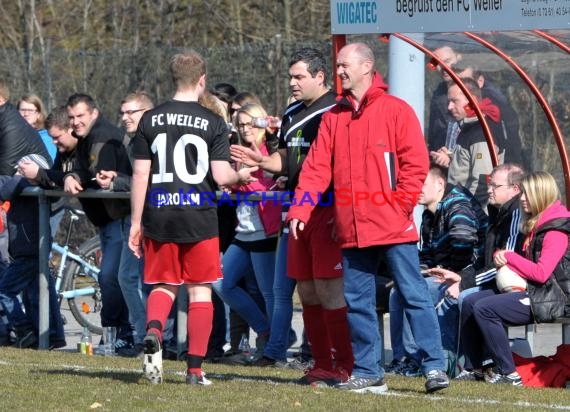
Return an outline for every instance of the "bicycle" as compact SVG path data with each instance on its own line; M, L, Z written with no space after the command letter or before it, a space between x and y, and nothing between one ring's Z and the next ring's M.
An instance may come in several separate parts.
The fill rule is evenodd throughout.
M99 268L101 260L101 253L99 236L95 236L85 241L74 251L70 250L69 242L74 221L85 215L84 211L67 206L62 207L70 214L70 220L67 230L65 244L61 245L54 241L51 250L53 263L53 253L61 255L58 263L52 266L56 282L55 286L58 294L60 304L65 299L73 316L80 325L89 329L92 333L101 335L103 331L100 320L100 311L102 306L101 293L98 281Z

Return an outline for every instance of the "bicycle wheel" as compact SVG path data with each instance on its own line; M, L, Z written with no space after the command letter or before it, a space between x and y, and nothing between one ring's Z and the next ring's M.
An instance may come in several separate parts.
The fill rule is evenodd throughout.
M69 308L77 322L82 326L87 327L92 333L101 335L103 332L101 325L100 313L102 304L100 288L96 279L92 276L92 272L86 266L71 260L65 270L63 282L64 286L64 291L68 291L92 287L96 292L85 296L79 296L67 299ZM94 236L83 243L78 250L78 254L87 262L91 265L99 268L102 254L101 253L99 236Z

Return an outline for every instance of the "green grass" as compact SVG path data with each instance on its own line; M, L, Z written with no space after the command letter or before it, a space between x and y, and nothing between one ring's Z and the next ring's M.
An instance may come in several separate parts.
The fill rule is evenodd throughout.
M343 393L334 389L320 389L293 385L293 381L301 376L301 372L292 370L205 364L204 369L214 384L208 387L190 387L185 385L183 373L185 366L183 362L165 361L165 383L154 386L140 378L141 361L136 359L106 358L101 356L85 357L77 353L37 351L0 348L0 403L3 411L32 411L142 411L146 410L177 411L211 410L222 411L362 411L374 410L411 411L467 410L471 411L570 410L570 391L562 389L519 388L481 383L453 383L450 388L432 395L424 394L424 380L419 378L387 377L389 392L385 395Z

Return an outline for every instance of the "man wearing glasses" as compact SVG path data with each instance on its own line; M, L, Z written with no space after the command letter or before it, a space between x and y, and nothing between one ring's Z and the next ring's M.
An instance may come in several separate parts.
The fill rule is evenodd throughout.
M132 155L132 139L137 129L140 120L145 112L154 107L153 101L148 93L144 91L137 91L127 95L122 101L119 113L121 117L121 121L127 133L122 141L126 147L131 165L133 160ZM130 191L130 186L131 176L127 174L123 174L112 171L100 170L96 177L98 184L104 189L115 191Z
M137 129L140 120L146 111L154 107L153 101L148 93L144 91L137 91L127 95L122 101L119 114L121 115L121 120L128 134L133 136Z
M495 284L496 268L493 258L495 251L500 249L511 250L521 253L523 237L519 230L521 215L519 204L521 192L519 185L524 175L523 169L516 164L508 163L496 167L490 175L488 185L490 224L487 232L485 246L485 253L478 261L457 273L441 268L434 268L429 270L430 274L450 286L459 283L460 293L458 303L460 308L465 297L470 294L488 288L492 288ZM484 380L484 376L473 371L472 365L466 363L463 367L463 371L454 379L461 380Z
M439 268L432 269L430 274L439 276L447 283L460 282L461 293L459 299L460 304L466 294L478 291L491 280L495 279L496 267L493 260L493 255L495 251L500 249L520 251L524 237L519 231L521 217L520 204L520 189L519 185L524 175L524 171L519 165L508 163L496 167L490 175L488 186L490 220L485 243L485 253L478 261L462 270L457 274L447 270Z
M143 339L146 334L146 305L142 288L142 260L137 259L128 247L128 238L130 230L130 217L127 217L126 222L122 227L122 245L118 279L119 284L129 311L129 321L134 329L132 346L127 340L118 340L115 349L118 356L133 357L143 354ZM130 162L133 163L132 151L133 137L138 127L139 122L145 112L153 108L154 104L149 94L144 91L137 91L129 94L122 100L120 110L121 120L127 133L123 142L126 147ZM102 189L120 192L129 192L131 188L131 175L111 170L101 170L96 176L96 181Z

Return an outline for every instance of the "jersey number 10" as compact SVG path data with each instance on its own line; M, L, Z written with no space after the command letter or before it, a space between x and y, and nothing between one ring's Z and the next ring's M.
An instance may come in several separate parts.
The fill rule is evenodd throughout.
M209 169L209 156L207 144L202 138L196 135L188 134L183 134L177 141L172 151L172 158L174 166L174 171L178 179L187 184L198 184L203 181ZM166 172L167 146L167 133L161 133L156 136L151 146L152 153L157 154L158 160L159 172L152 175L152 183L169 183L174 181L173 172ZM196 169L196 173L192 174L188 172L186 161L186 145L191 144L196 148L197 154Z

